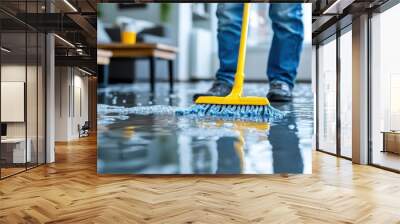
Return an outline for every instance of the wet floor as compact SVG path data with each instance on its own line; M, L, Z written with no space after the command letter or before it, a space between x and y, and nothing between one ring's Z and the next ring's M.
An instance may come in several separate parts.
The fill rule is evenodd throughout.
M168 85L163 83L157 85L155 95L149 94L148 84L120 85L113 85L98 90L98 172L103 174L107 173L122 174L263 174L286 173L311 173L313 121L313 97L310 84L298 84L294 90L294 100L290 103L272 104L277 108L288 113L284 119L265 122L226 120L221 120L214 118L181 117L175 115L174 111L192 105L192 95L197 92L201 92L209 88L210 82L201 82L196 84L180 83L175 86L175 93L170 96ZM260 84L246 83L244 95L266 96L267 84Z

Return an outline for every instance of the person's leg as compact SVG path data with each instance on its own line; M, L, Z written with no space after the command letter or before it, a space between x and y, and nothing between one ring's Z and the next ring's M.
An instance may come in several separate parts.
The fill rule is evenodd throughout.
M271 19L274 33L271 49L269 55L267 74L270 82L276 81L280 81L287 84L291 88L293 88L295 81L301 53L304 35L303 17L302 4L298 3L275 3L270 4L269 15Z
M233 85L234 77L236 70L238 53L240 41L241 29L243 10L243 3L219 3L217 9L218 27L217 31L218 47L218 53L220 65L218 70L216 74L217 81L226 83L231 86Z
M195 100L200 96L225 96L230 93L234 80L236 70L238 53L239 49L243 8L243 3L219 3L217 9L218 27L217 31L218 49L218 54L220 65L216 75L216 80L210 90L204 93L195 94L193 98Z

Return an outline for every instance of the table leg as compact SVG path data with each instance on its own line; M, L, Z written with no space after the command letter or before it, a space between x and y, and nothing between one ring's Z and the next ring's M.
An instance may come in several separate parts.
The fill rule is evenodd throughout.
M103 80L102 81L104 82L100 83L101 88L102 87L107 87L107 86L109 82L109 65L102 65Z
M174 80L173 67L174 61L172 60L168 60L169 76L169 83L170 93L173 93L174 91Z
M380 152L386 152L386 133L383 133L383 150Z
M132 58L132 65L131 63L132 68L131 66L132 72L132 83L135 83L136 77L136 59L134 58Z
M155 59L154 57L150 57L149 59L150 69L150 88L152 93L154 93L155 87Z

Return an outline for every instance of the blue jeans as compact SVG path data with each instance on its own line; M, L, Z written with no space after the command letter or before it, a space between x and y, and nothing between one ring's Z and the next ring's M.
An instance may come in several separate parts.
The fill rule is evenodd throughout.
M293 88L297 73L304 35L304 30L302 18L303 14L302 9L302 5L298 3L275 3L270 4L269 15L271 19L274 33L268 61L267 74L269 81L273 81L277 80L285 82L292 88ZM232 86L235 76L240 38L243 9L243 3L220 3L217 8L218 26L218 50L220 65L216 75L218 81L227 83Z

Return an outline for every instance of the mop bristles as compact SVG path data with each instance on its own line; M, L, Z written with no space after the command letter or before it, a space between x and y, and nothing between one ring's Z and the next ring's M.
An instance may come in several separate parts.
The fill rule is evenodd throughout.
M192 114L196 116L207 116L232 119L245 120L253 120L258 121L283 118L284 113L272 107L266 97L247 96L243 97L242 95L245 73L244 75L245 61L245 52L247 36L250 3L244 3L242 21L239 51L236 71L233 86L230 94L226 96L201 96L197 98L194 105L188 109L180 110L176 111L177 115L188 115Z
M193 104L190 108L177 110L176 113L179 116L192 115L203 117L212 117L232 119L246 120L259 121L268 121L272 119L280 119L284 117L285 113L277 109L272 107L270 104L261 106L257 105L234 105L212 104Z

